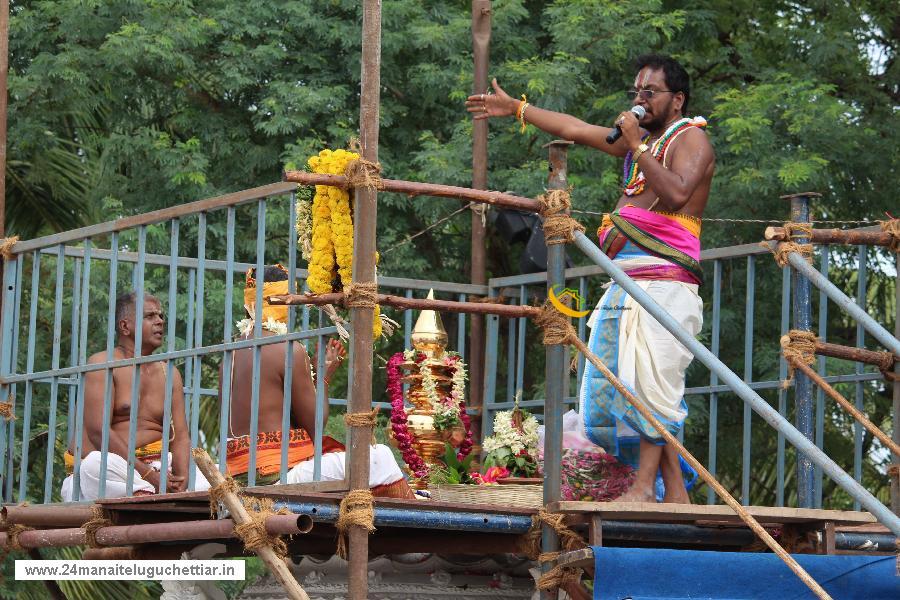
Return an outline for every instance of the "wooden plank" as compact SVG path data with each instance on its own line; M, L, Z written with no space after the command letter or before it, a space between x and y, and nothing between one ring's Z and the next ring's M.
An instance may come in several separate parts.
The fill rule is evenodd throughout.
M592 568L594 565L594 555L591 547L568 552L562 552L557 559L558 566L577 568Z
M606 520L631 520L638 521L671 522L719 521L739 523L742 521L729 506L721 505L696 505L629 502L563 502L550 503L547 508L552 512L599 514ZM770 523L810 523L830 521L836 524L846 525L876 523L875 519L869 512L842 511L773 507L750 506L744 508L759 521Z
M343 492L349 491L349 482L346 480L339 480L335 481L320 481L316 482L276 485L278 486L257 486L244 488L243 492L252 496L279 497L289 498L293 496L302 496L310 493Z

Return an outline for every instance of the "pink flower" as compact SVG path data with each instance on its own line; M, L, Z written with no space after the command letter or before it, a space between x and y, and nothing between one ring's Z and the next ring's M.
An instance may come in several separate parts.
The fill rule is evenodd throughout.
M504 467L493 466L488 469L483 476L484 483L496 483L498 479L507 478L510 474L509 470Z

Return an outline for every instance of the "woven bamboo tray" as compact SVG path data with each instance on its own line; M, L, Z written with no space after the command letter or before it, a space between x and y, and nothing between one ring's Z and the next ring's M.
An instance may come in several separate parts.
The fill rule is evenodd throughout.
M530 484L514 485L478 485L456 484L438 484L429 486L428 490L431 494L433 500L447 502L485 505L510 506L524 508L540 508L543 504L543 486Z

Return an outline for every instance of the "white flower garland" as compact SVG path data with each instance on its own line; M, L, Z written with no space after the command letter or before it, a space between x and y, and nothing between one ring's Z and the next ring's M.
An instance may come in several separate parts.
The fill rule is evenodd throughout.
M484 439L483 446L484 451L488 453L506 447L515 455L524 449L530 456L536 456L538 441L538 430L539 424L536 418L529 413L523 421L521 431L513 425L513 411L501 411L495 414L494 423L494 434Z
M287 334L287 324L281 322L276 320L272 317L270 317L260 325L262 328L279 335L283 335ZM253 318L247 318L237 321L235 325L242 336L249 337L253 332L255 324Z
M439 395L437 383L427 359L423 360L419 363L419 373L422 378L422 387L428 399L436 417L440 416L444 422L461 421L459 417L460 410L459 405L464 397L467 374L463 361L454 353L446 353L445 358L445 364L454 368L451 391L449 397L449 404ZM415 350L406 350L403 357L408 361L415 361L419 352ZM456 357L456 361L450 362L446 359Z

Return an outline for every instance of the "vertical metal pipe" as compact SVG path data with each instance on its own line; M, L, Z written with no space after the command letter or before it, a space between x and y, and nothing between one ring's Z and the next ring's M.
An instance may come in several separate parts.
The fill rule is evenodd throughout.
M0 179L0 238L5 237L5 187L7 131L7 90L8 68L8 46L9 0L0 0L0 174L4 174Z
M227 208L226 237L225 299L223 330L223 342L230 342L233 334L233 310L235 231L235 207ZM225 475L227 464L227 442L229 435L230 414L231 406L233 351L226 351L223 356L222 378L220 382L221 393L220 404L219 471ZM307 311L309 307L304 307Z
M113 357L116 332L115 310L118 284L118 232L113 232L110 239L111 259L110 257L108 299L106 351L106 362L111 361ZM108 458L109 436L109 429L108 425L112 412L112 402L113 382L112 369L107 367L104 372L105 377L104 390L104 401L101 421L104 425L101 434L101 457L100 461L98 495L101 499L105 497L106 477ZM75 486L76 493L79 488Z
M785 478L785 435L779 430L777 434L776 463L776 506L784 506ZM790 326L791 281L792 269L785 265L782 269L781 318L781 335L786 334ZM787 417L787 391L779 385L778 394L778 412L783 417ZM779 380L784 381L787 377L787 363L783 356L779 358Z
M474 68L473 85L473 94L487 93L488 89L488 77L491 31L491 0L472 0L472 29ZM483 375L485 332L485 321L482 315L472 315L470 329L471 334L470 353L470 381L469 404L473 409L483 405ZM471 218L471 284L482 285L487 283L486 250L485 240L486 228L483 221L487 208L485 204L473 204ZM488 120L473 121L472 163L473 167L472 184L473 189L487 189L487 172ZM473 423L473 438L478 439L477 423Z
M381 52L381 0L363 0L360 113L360 134L363 158L372 162L378 162ZM372 407L373 331L374 309L355 307L351 309L352 338L351 343L351 360L352 374L350 396L348 400L348 414L367 412ZM377 206L377 191L373 188L356 188L354 202L354 219L353 282L375 282L375 270ZM367 596L368 539L369 533L366 529L354 526L349 529L349 543L348 588L350 600L364 600ZM369 462L371 430L354 426L350 431L349 462L349 481L351 489L369 489Z
M462 360L466 361L466 313L458 313L457 332L457 345L456 350L459 354ZM456 299L460 302L466 302L466 294L459 294ZM471 402L467 403L471 406Z
M711 345L711 353L718 358L719 354L721 319L721 289L722 269L721 260L715 260L713 267L714 272ZM718 416L718 392L711 392L710 396L709 423L709 464L708 469L714 477L717 472L717 438ZM715 504L716 500L715 491L707 485L707 504ZM710 386L718 386L718 377L715 371L710 371Z
M198 238L197 247L198 259L196 293L196 302L194 326L194 347L199 347L203 345L203 336L205 301L205 276L207 217L207 212L199 212L198 217ZM191 448L196 448L199 444L199 423L200 401L202 382L202 355L197 355L194 360L191 401L190 440ZM188 464L188 473L187 490L193 490L196 477L196 463L191 459Z
M519 399L524 399L524 381L526 330L528 319L521 317L518 321L518 332L516 362L516 378L515 397ZM526 288L523 284L520 288L520 294L519 303L523 306L527 304L527 293Z
M900 445L900 360L894 364L894 372L897 376L893 384L892 411L892 420L893 426L892 439ZM896 338L900 339L900 254L894 254L895 271L898 275L895 279L895 325L894 334ZM900 516L900 476L894 476L891 481L891 506L894 513ZM900 455L894 454L892 462L895 467L900 468Z
M40 271L41 253L37 249L32 256L32 269L29 314L29 323L26 362L26 372L34 373L36 334L37 305L40 292ZM25 394L23 410L22 440L18 497L18 501L23 503L26 499L28 468L29 464L29 444L31 428L31 419L33 395L33 384L30 380L25 382Z
M4 260L0 261L5 265L2 276L2 310L0 316L0 344L3 348L0 352L0 375L6 376L15 371L16 359L13 350L16 336L14 332L18 328L18 324L14 317L17 305L16 299L17 293L16 286L19 260ZM14 448L14 438L6 436L8 429L4 425L0 429L0 460L5 468L6 464L7 440L11 448ZM0 400L14 405L14 394L15 384L0 385ZM12 477L11 471L8 473L4 473L4 477Z
M566 363L567 345L550 345L546 347L545 394L544 420L545 430L544 461L545 469L543 495L544 504L559 501L561 497L562 422L564 378L568 376L568 367ZM567 171L567 151L571 142L557 140L549 144L550 172L548 182L548 189L564 190L568 188ZM548 261L547 278L547 291L558 293L565 287L565 244L547 244ZM544 525L542 533L542 552L553 552L559 550L559 540L552 528ZM542 598L548 599L557 595L542 591ZM524 286L522 304L525 304ZM545 563L545 571L550 566Z
M745 336L744 359L744 381L748 383L752 382L753 356L754 307L755 295L755 267L754 256L750 255L747 259L747 271L746 276L747 284L745 304ZM742 504L747 505L751 504L750 493L751 439L752 413L749 405L744 404L743 410L742 461Z
M858 246L857 271L858 276L856 302L864 311L866 307L867 289L867 249L865 245ZM854 450L853 457L853 473L855 481L862 482L862 458L863 432L862 427L858 420L854 420L853 427ZM855 406L858 410L863 411L864 393L864 383L858 380L855 385ZM856 347L865 348L865 331L861 322L857 322L856 329ZM855 373L860 376L864 371L864 364L857 361L855 365ZM860 510L859 500L854 500L854 510Z
M146 250L146 226L141 226L138 231L138 259L133 273L135 284L133 290L135 294L134 317L134 357L137 358L143 355L143 318L145 294L144 285L144 269ZM127 465L126 496L132 496L135 475L137 419L139 413L141 397L140 398L141 365L137 364L133 367L131 393L131 403L129 415L129 432Z
M48 504L51 500L56 433L57 409L59 382L59 376L53 375L51 381L50 400L48 422L48 431L44 486L43 502ZM59 368L61 350L62 303L65 268L65 246L60 244L57 249L56 282L52 347L51 368L55 370Z
M266 204L265 199L259 199L257 206L257 229L255 278L257 283L254 305L254 338L260 338L262 334L262 313L265 260ZM248 477L248 486L254 486L256 479L258 421L260 385L261 355L261 346L256 345L253 349L253 358L251 382L250 442Z
M289 433L291 422L291 400L292 390L294 342L288 342L285 355L285 373L283 385L282 430L280 480L286 481L288 466L288 457ZM292 295L296 290L296 280L294 275L296 268L296 248L297 236L293 234L293 225L296 221L296 195L291 193L289 203L289 224L291 228L288 237L289 241L288 256L289 265L288 270L291 275L288 280L288 290ZM293 332L295 324L295 310L293 306L288 306L288 332Z
M11 372L18 371L19 342L21 315L21 301L24 271L24 254L19 254L16 261L15 296L13 339L10 361ZM16 419L11 419L8 423L7 447L6 460L3 472L4 488L2 492L3 501L12 502L12 490L14 478L14 470ZM13 414L15 414L15 394L11 400L13 407ZM15 385L11 391L15 392Z
M485 362L482 413L481 417L482 435L479 441L492 434L492 409L495 403L496 382L499 341L499 317L495 315L488 315L486 319L487 331L485 347ZM488 290L488 297L494 298L496 294L495 288L489 285Z
M194 318L196 303L195 289L196 287L196 270L192 268L188 272L188 284L186 308L186 313L185 348L194 348ZM185 359L184 367L185 371L184 376L185 410L186 422L190 422L191 408L188 396L192 389L193 375L193 366L194 362L192 358Z
M170 246L168 300L168 316L166 340L167 353L175 350L176 329L177 321L175 317L177 313L177 269L179 254L179 237L180 221L176 217L170 221ZM171 359L166 361L166 374L162 428L162 441L160 473L160 490L166 490L169 465L168 456L172 417L172 402L175 364Z
M80 285L83 291L81 295L80 334L77 345L78 353L74 364L83 365L87 363L87 332L89 321L91 262L92 244L90 239L86 239L84 243L84 268L83 279L79 285L77 280L73 283L76 288ZM80 494L80 467L83 448L85 376L83 373L76 388L75 416L73 421L74 425L74 442L73 453L74 457L73 472L73 500L78 501Z
M314 440L313 479L317 482L321 477L322 440L324 431L324 426L328 416L325 412L326 396L326 390L323 375L317 375L315 383L316 387L315 420ZM316 337L316 351L317 363L315 369L317 374L324 374L325 369L325 353L322 349L325 345L325 337L320 335ZM318 323L319 329L325 326L324 312L319 308ZM410 314L410 310L405 313Z
M82 286L80 282L81 276L81 261L76 258L74 264L70 329L70 345L69 362L70 366L76 366L78 357L78 341L79 314L81 306L80 298ZM77 383L68 383L68 406L66 424L66 445L70 444L74 435L76 406L79 386Z
M824 450L824 438L825 404L824 391L820 386L817 390L815 425L815 443L818 448ZM828 297L820 290L819 294L818 337L823 342L827 341ZM814 469L815 501L815 507L822 509L823 495L822 489L823 479L822 468L817 465ZM830 252L828 245L824 245L820 247L821 258L820 271L824 276L828 277ZM826 357L818 356L818 372L823 378L826 374Z
M801 373L796 373L794 382L796 415L795 420L797 428L809 441L814 441L812 390L811 382L807 376ZM799 272L793 271L793 329L809 331L811 327L811 288L809 279ZM798 451L797 460L798 506L804 508L812 508L814 500L814 477L813 466L808 456ZM805 193L785 197L791 200L791 221L797 223L808 223L810 219L810 194ZM802 236L797 236L792 240L801 244L809 243L809 238Z
M508 322L507 353L507 397L506 402L511 403L515 397L516 369L516 319L510 318Z
M576 398L580 393L580 384L584 372L585 364L585 356L579 352L577 355L577 363L575 392ZM577 330L578 334L581 339L588 339L586 329L588 315L577 319ZM579 277L579 296L583 299L587 299L588 295L587 277Z

